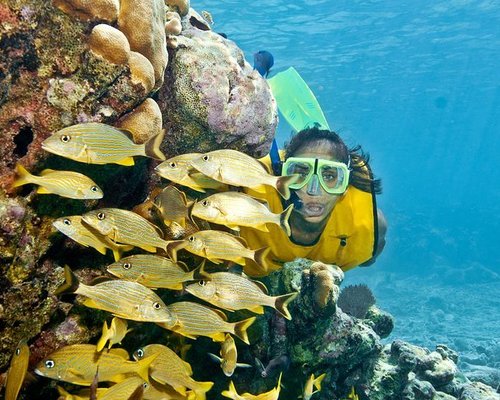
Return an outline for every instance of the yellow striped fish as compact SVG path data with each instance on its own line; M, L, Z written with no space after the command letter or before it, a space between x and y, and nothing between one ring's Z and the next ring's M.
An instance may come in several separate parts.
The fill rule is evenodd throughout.
M138 283L121 280L110 280L91 286L80 283L69 267L65 266L65 283L58 288L55 292L56 295L64 293L74 293L82 295L88 298L82 303L88 307L104 310L112 313L116 316L126 319L138 321L151 322L162 322L167 325L173 325L176 321L172 313L166 306L159 296L158 296L151 290Z
M127 321L119 318L118 317L114 317L111 322L109 329L105 320L103 324L102 334L96 346L97 351L100 352L104 348L105 344L109 341L108 348L111 348L115 344L121 344L121 342L126 335L132 329L127 329L128 325Z
M208 353L210 357L219 363L224 374L229 377L233 374L235 369L238 367L248 368L252 367L251 365L237 362L237 350L235 342L231 335L226 332L225 339L221 344L220 357L212 353Z
M59 218L54 221L52 225L61 232L83 246L88 247L92 247L104 255L105 255L108 248L112 250L115 260L116 261L120 259L123 252L132 250L134 246L126 245L121 245L117 244L104 235L101 235L97 230L91 230L91 228L82 224L82 218L79 214L74 216L68 216Z
M254 395L249 393L238 394L234 385L233 381L230 381L229 389L221 393L222 396L235 400L277 400L279 397L281 386L281 381L282 373L280 373L278 381L277 386L269 391L258 395Z
M308 379L304 387L303 394L303 399L306 400L310 400L312 395L320 391L321 391L321 383L325 377L327 373L324 373L319 376L315 378L313 373Z
M186 228L186 223L190 218L190 210L194 202L192 201L188 201L185 193L176 188L175 186L169 185L160 192L155 198L153 203L167 227L170 227L172 223L175 223L184 229Z
M54 133L42 142L42 149L54 154L77 161L92 164L106 164L113 163L128 166L134 165L133 156L143 156L165 161L165 155L160 151L160 146L163 140L164 134L163 130L157 135L153 137L143 144L136 144L130 138L130 132L118 129L114 127L101 123L83 123L64 128Z
M177 317L177 323L173 326L169 327L162 323L157 324L163 327L190 338L194 339L198 336L206 336L211 338L215 341L223 341L225 338L225 333L231 333L237 336L244 342L249 344L247 332L248 327L255 321L256 317L252 317L238 322L228 322L226 316L222 311L213 309L197 303L185 301L173 303L168 306L169 310Z
M147 386L147 382L142 378L138 376L132 376L112 386L108 389L101 395L98 396L98 400L127 400L131 398L131 397L137 389L142 387L142 391ZM135 397L138 399L143 397Z
M119 278L140 283L146 287L155 288L163 288L175 290L183 290L183 282L199 279L209 279L209 275L200 271L201 266L192 271L188 271L186 266L182 263L176 263L167 258L148 254L136 254L122 259L108 266L106 271Z
M208 259L213 263L220 264L225 260L232 261L240 265L246 265L246 259L251 260L266 270L268 270L268 261L266 258L270 250L268 247L255 250L246 248L246 241L242 238L230 234L226 232L213 230L206 230L197 232L182 240L171 241L168 246L168 252L172 259L176 260L177 249L184 249L192 253Z
M26 340L21 340L15 350L11 360L9 369L7 373L7 378L5 386L5 400L16 400L26 375L28 367L30 354L29 347Z
M158 356L150 366L150 377L158 382L172 386L179 394L186 395L186 388L193 390L196 395L196 399L205 399L205 393L209 391L213 386L213 382L200 382L196 381L191 377L193 373L190 364L184 361L174 352L166 346L159 344L151 344L135 351L133 355L134 359L139 360L157 353Z
M191 214L199 218L218 224L224 225L234 230L239 231L240 226L252 227L265 232L270 232L265 224L270 223L280 226L289 237L291 233L288 219L293 209L293 205L288 206L281 214L272 213L266 205L246 194L238 192L223 192L211 195L194 204Z
M161 248L166 249L169 242L162 238L163 234L158 227L139 215L131 211L114 208L103 208L85 213L82 217L83 222L87 224L92 228L117 243L132 245L143 249L150 252L156 252L156 248Z
M288 176L274 176L269 174L264 166L254 158L244 153L235 150L227 149L222 149L209 152L191 160L190 163L194 168L207 176L228 185L251 188L258 192L264 192L263 185L274 187L284 199L289 199L290 195L290 191L288 186L296 181L298 176L294 175Z
M186 391L186 395L183 395L174 390L171 386L162 384L158 382L153 379L152 378L144 391L143 398L145 400L198 400L194 392L190 391Z
M91 344L77 344L63 347L57 350L38 363L34 370L36 374L49 378L85 386L90 386L94 380L98 369L98 381L101 382L105 381L118 382L122 381L127 374L136 374L149 383L148 371L150 364L157 358L156 354L137 362L129 360L123 356L122 352L116 352L114 348L107 351L97 352L95 346Z
M39 176L31 175L22 165L16 164L16 172L18 177L14 182L12 186L17 187L29 184L34 184L38 185L37 194L55 194L63 197L75 199L101 199L103 196L103 192L99 186L91 179L81 173L70 171L58 171L50 169L46 169L41 172Z
M85 388L78 391L78 393L74 394L68 392L63 388L61 386L57 386L58 394L59 392L59 398L56 400L89 400L90 396L90 392L89 388ZM97 387L96 392L98 398L104 394L107 389L105 388L98 388Z
M263 306L271 307L275 309L284 317L291 320L291 316L287 308L288 303L292 301L297 295L297 292L287 294L279 296L269 296L265 285L260 282L251 280L241 275L228 272L218 272L209 274L209 279L200 281L186 286L186 291L201 299L206 301L215 306L231 311L236 310L246 309L260 314L264 313Z
M227 186L216 180L210 178L196 170L191 166L190 161L201 156L201 153L187 153L173 157L159 164L155 169L158 175L173 182L190 188L200 192L205 192L205 189L210 189L221 190Z

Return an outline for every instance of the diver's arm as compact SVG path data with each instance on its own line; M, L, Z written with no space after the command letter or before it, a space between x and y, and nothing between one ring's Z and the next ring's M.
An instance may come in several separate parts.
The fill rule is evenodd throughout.
M376 260L376 258L380 255L384 248L386 243L387 222L385 217L383 213L380 209L377 209L378 229L378 239L377 248L375 253L373 257L368 260L360 265L360 266L364 267L372 265Z

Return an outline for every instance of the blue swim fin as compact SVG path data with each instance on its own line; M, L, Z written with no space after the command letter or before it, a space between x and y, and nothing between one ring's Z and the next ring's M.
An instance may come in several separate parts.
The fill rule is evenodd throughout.
M305 128L317 125L322 129L330 129L319 103L307 84L292 66L286 70L279 73L268 79L271 90L277 102L279 110L286 120L294 130L299 131Z

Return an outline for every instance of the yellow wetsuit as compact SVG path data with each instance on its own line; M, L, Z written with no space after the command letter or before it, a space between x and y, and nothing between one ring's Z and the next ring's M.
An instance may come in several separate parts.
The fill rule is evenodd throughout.
M350 185L342 198L337 202L321 235L316 243L308 246L294 243L281 228L273 224L267 224L268 233L257 230L253 228L241 227L240 236L245 238L250 248L255 249L267 246L271 247L271 258L277 263L271 265L271 271L262 271L252 264L245 267L245 273L251 276L262 276L281 267L281 263L291 261L297 258L305 258L337 265L344 271L348 270L365 262L372 257L377 246L377 211L375 195L360 190ZM283 211L283 206L281 198L274 188L265 186L265 193L258 193L252 190L246 190L252 196L266 200L272 212L279 213ZM260 161L268 161L264 159Z

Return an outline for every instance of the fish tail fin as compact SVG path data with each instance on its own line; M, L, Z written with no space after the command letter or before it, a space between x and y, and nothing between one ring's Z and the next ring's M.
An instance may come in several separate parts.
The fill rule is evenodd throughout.
M228 398L232 399L236 399L240 398L240 397L237 392L234 384L232 380L231 380L229 385L229 389L221 392L221 395Z
M287 307L290 302L298 295L298 292L295 292L291 293L275 297L275 307L278 312L287 319L291 321L292 318Z
M320 391L321 389L321 383L324 378L325 378L326 374L327 373L324 373L322 374L313 380L313 386L317 389L315 390Z
M157 353L150 356L140 360L137 363L136 370L135 372L143 379L147 382L149 383L149 368L153 361L158 357L160 353Z
M196 400L206 400L206 392L207 392L213 387L214 383L215 382L211 382L207 381L208 382L199 382L193 390L196 396L195 397Z
M288 176L282 176L277 178L276 184L276 188L279 193L285 200L289 199L291 194L290 192L289 185L294 184L299 177L297 176L299 175L290 175Z
M250 344L248 337L247 330L253 323L256 319L256 317L252 317L235 323L234 326L234 334L244 342L247 344Z
M15 170L17 177L17 179L13 182L12 187L17 187L32 183L30 178L34 176L28 172L21 164L16 164Z
M120 260L121 259L124 252L127 252L133 249L135 247L131 245L118 245L112 249L115 262Z
M208 281L212 279L210 273L206 272L204 269L206 263L206 259L204 259L199 266L195 268L192 272L192 280L199 280Z
M165 129L162 129L161 132L149 139L145 144L145 155L154 159L164 161L166 158L162 151L161 152L160 147L163 141L165 133Z
M109 338L109 329L107 325L106 321L104 321L102 330L102 334L96 346L97 353L98 352L99 352L104 348L106 343Z
M291 236L291 229L289 223L289 218L293 210L294 204L290 204L280 215L280 225L287 235L287 236Z
M262 248L255 250L253 261L262 268L266 271L269 271L268 261L268 257L271 249L270 247L262 247Z
M54 295L58 295L66 293L75 293L79 286L79 281L75 274L72 272L69 266L65 265L65 271L64 269L65 278L65 282L55 290Z

